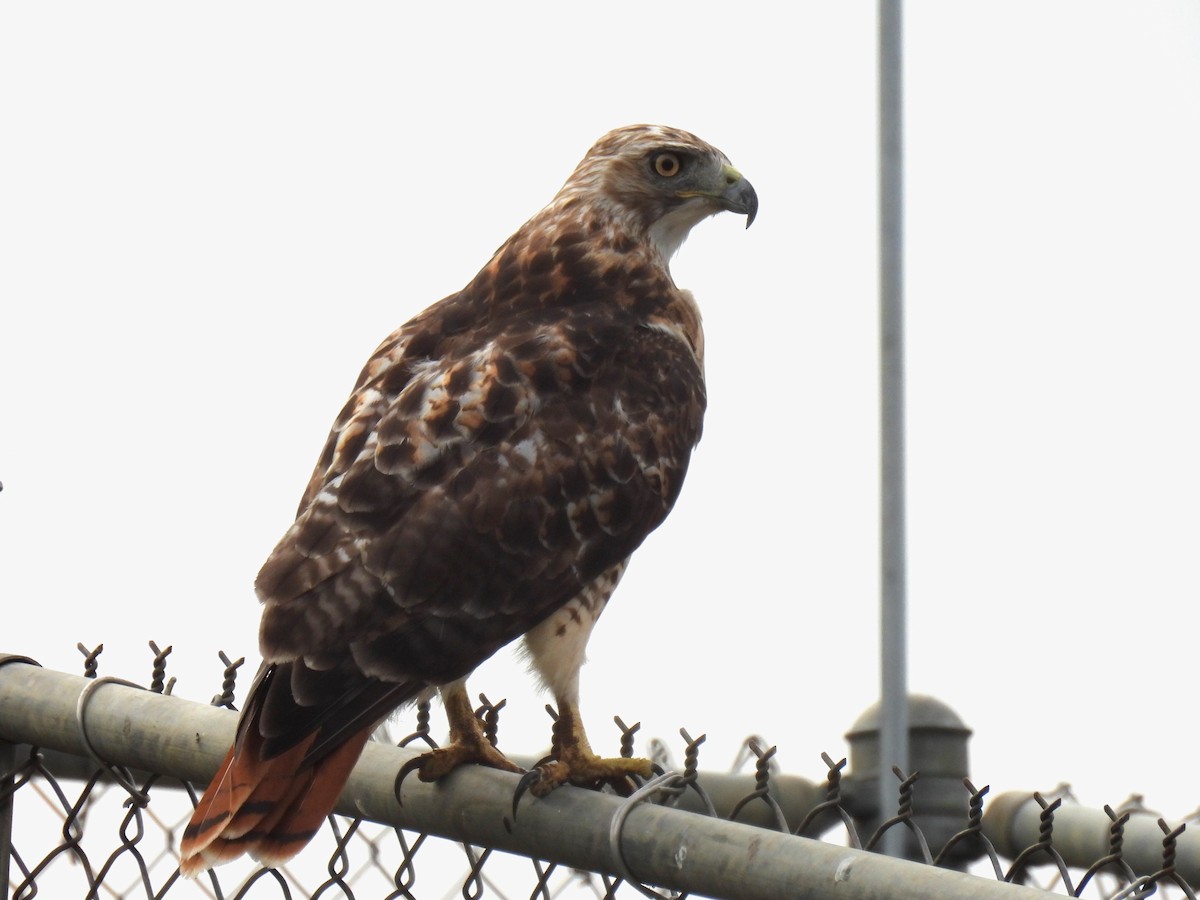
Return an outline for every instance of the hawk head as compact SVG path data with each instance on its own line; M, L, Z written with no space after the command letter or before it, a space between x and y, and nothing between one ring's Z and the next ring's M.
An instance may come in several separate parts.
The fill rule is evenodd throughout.
M666 260L674 255L692 227L705 218L724 210L746 215L748 228L755 218L759 202L753 187L718 149L686 131L655 125L631 125L611 131L596 142L569 178L551 206L565 211L585 199L593 209L613 218L620 229L636 239L648 237Z

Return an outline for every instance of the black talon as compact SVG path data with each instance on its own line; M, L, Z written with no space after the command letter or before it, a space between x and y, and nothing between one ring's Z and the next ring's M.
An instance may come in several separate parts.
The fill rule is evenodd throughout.
M538 768L534 768L522 775L514 792L512 808L513 812L513 818L516 818L518 805L521 798L529 789L541 779L541 773Z
M627 775L613 779L608 782L613 789L615 793L623 797L629 797L636 791L638 784L632 776Z
M406 777L414 771L419 771L424 765L426 761L426 756L421 754L407 761L400 769L395 779L393 788L395 796L399 805L402 806L403 802L401 798L401 789L402 783Z

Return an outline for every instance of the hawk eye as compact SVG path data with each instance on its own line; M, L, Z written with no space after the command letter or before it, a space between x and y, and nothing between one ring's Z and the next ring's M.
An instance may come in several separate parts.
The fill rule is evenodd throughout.
M654 156L652 162L655 173L661 177L672 178L679 174L683 167L682 159L677 154L670 152L660 152Z

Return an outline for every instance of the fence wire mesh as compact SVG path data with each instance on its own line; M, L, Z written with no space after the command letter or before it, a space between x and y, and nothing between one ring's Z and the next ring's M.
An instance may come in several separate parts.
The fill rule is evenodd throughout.
M11 700L0 706L0 881L11 900L40 897L377 898L531 898L648 896L772 896L748 885L693 883L681 890L653 889L646 884L679 884L677 873L648 871L639 857L641 881L631 876L622 851L622 828L632 810L643 804L776 832L798 842L778 845L777 856L822 846L843 852L831 877L842 887L865 884L868 874L850 876L858 850L872 851L891 828L906 831L912 862L887 870L891 895L928 897L1022 895L1032 888L1075 897L1136 898L1151 896L1196 897L1186 878L1200 855L1186 824L1154 819L1161 850L1152 864L1128 851L1127 838L1135 824L1144 843L1147 816L1134 802L1116 809L1105 806L1106 836L1099 853L1075 831L1056 830L1056 820L1076 826L1068 794L1024 797L1023 805L1036 812L1036 834L1020 849L1012 846L1016 816L1005 816L1000 829L983 813L988 789L962 779L959 821L950 828L922 816L921 775L895 770L897 805L890 817L866 810L847 785L845 760L823 754L823 783L806 791L783 791L773 748L749 738L743 748L754 771L738 777L700 770L703 739L681 729L683 764L676 766L666 742L652 741L650 750L662 769L676 769L652 779L627 799L575 791L589 801L583 812L532 839L539 851L521 855L488 844L486 831L464 837L457 825L421 828L371 815L334 815L310 846L290 863L273 870L244 859L211 871L195 881L180 879L177 844L204 782L191 763L149 771L107 760L88 736L123 730L133 743L155 743L154 727L141 737L128 723L94 723L88 706L103 683L139 687L117 678L99 678L100 651L82 646L86 682L58 705L73 712L79 752L43 746ZM584 839L563 836L591 818L605 826L615 852L608 870L583 868L553 851ZM382 728L377 740L401 747L433 747L428 706L419 706L412 732L398 739ZM171 694L166 662L170 651L152 643L150 694ZM222 653L223 683L210 705L231 709L240 665ZM481 697L477 714L494 740L504 705ZM617 719L622 755L632 756L637 728ZM0 657L0 688L7 670L37 665L26 657ZM787 896L811 896L805 882L785 882ZM689 840L678 839L674 866L682 872ZM954 869L971 872L950 883L933 877ZM53 719L49 694L33 700ZM511 835L515 822L504 815L503 827ZM1081 863L1080 845L1095 855ZM694 819L671 819L685 830ZM204 725L196 723L195 742L200 743ZM769 869L772 860L763 857L754 865Z

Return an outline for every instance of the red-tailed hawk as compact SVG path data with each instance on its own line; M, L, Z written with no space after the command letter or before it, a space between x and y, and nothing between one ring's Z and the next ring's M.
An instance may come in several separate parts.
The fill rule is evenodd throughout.
M452 742L420 759L420 778L433 781L468 760L520 772L486 740L466 693L465 678L497 650L522 635L533 668L557 702L556 759L539 770L531 791L539 796L566 782L595 783L651 774L648 760L599 758L589 748L578 710L578 682L586 641L634 551L665 518L678 496L706 407L700 315L691 294L674 286L667 263L695 224L724 209L755 218L757 194L721 152L686 131L639 124L612 131L592 147L553 201L518 230L465 288L428 308L387 338L366 365L328 439L291 526L262 568L255 585L263 606L260 645L264 660L245 702L232 747L196 809L181 844L181 870L189 876L246 851L270 866L292 857L316 832L334 805L372 730L395 708L436 687L447 710Z

